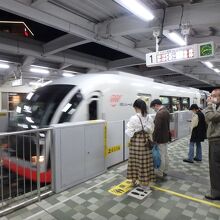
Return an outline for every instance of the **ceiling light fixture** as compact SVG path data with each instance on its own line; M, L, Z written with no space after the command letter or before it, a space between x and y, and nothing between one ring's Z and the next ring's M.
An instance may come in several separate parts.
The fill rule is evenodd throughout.
M181 46L186 46L187 44L183 37L178 33L173 31L164 30L163 33L163 35L167 37L168 39Z
M72 77L76 75L73 74L68 72L64 72L62 75L62 76L67 77Z
M4 63L0 63L0 68L4 69L8 69L10 66L8 64Z
M212 69L217 73L220 73L220 70L217 68Z
M211 62L207 61L206 62L202 62L209 68L213 68L213 64Z
M147 8L145 4L144 4L139 0L113 0L122 6L127 9L138 17L145 21L149 21L155 18L151 11Z
M34 73L47 74L49 74L49 70L48 69L36 68L30 68L30 71Z

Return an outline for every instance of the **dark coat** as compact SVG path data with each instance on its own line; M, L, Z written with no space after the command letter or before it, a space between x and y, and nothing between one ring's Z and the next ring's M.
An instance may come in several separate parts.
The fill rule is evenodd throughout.
M198 121L199 119L197 127L193 128L191 135L190 141L193 142L200 142L204 141L205 138L206 140L206 127L207 127L206 125L205 118L204 114L200 111L196 112L196 113L198 116Z
M159 144L168 143L170 140L170 120L170 115L168 111L165 107L164 107L160 109L156 114L154 122L155 126L153 134L153 141Z

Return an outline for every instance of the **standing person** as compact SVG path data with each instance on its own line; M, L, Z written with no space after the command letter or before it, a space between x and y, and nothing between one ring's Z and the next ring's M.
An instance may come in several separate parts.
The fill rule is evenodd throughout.
M201 142L203 142L206 138L206 125L205 118L204 114L200 111L199 107L195 104L192 104L189 109L190 110L193 112L192 120L191 121L191 136L190 140L189 149L188 158L183 160L184 162L193 163L193 159L196 161L202 161L202 153ZM194 156L194 144L196 144L196 155L194 159Z
M155 177L154 173L152 153L150 147L149 138L153 131L153 121L151 117L147 113L147 107L145 102L141 99L137 99L133 104L134 109L136 113L134 116L132 116L127 124L126 134L130 137L129 154L127 172L127 179L132 180L133 186L140 185L145 188L147 188L151 182L155 182Z
M210 97L208 97L207 101L207 105L208 105L205 112L205 118L208 125L207 133L207 137L209 142L209 165L210 177L211 187L210 194L205 194L205 198L212 200L220 200L220 88L213 90Z
M167 150L168 146L168 142L170 141L170 132L169 128L170 120L170 116L168 110L163 106L161 101L158 99L156 99L151 102L150 107L153 108L156 112L154 123L155 126L153 134L153 140L158 146L160 153L161 159L161 163L160 167L156 170L155 171L156 175L163 178L163 177L167 175L168 167L168 154Z

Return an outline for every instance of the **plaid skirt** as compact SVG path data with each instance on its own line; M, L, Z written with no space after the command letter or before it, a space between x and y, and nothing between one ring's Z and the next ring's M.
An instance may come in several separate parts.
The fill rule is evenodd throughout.
M150 182L155 182L156 178L155 177L153 164L152 151L150 150L150 146L148 142L147 143L147 147L145 144L146 142L144 137L142 131L138 132L136 132L132 138L130 140L129 154L127 172L127 179L134 181L138 180L139 181L141 185L149 185Z

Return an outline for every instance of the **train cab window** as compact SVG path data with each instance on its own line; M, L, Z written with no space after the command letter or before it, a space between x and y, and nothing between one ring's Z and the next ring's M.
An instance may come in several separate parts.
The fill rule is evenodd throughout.
M180 111L181 110L180 99L179 97L172 97L172 112Z
M72 116L76 110L76 109L80 103L83 99L83 97L79 89L67 104L66 104L62 110L62 113L60 119L58 123L69 122Z
M188 110L189 109L190 101L189 103L189 98L185 97L183 98L181 98L181 110Z
M38 89L33 93L29 93L26 98L24 102L19 106L19 112L17 109L17 114L15 119L17 123L17 126L26 129L38 128L41 127L48 126L56 110L60 103L64 98L74 87L74 85L47 85L49 86L42 87Z
M162 105L164 105L170 113L171 112L172 112L171 106L170 97L164 96L160 96L160 101L161 99Z

